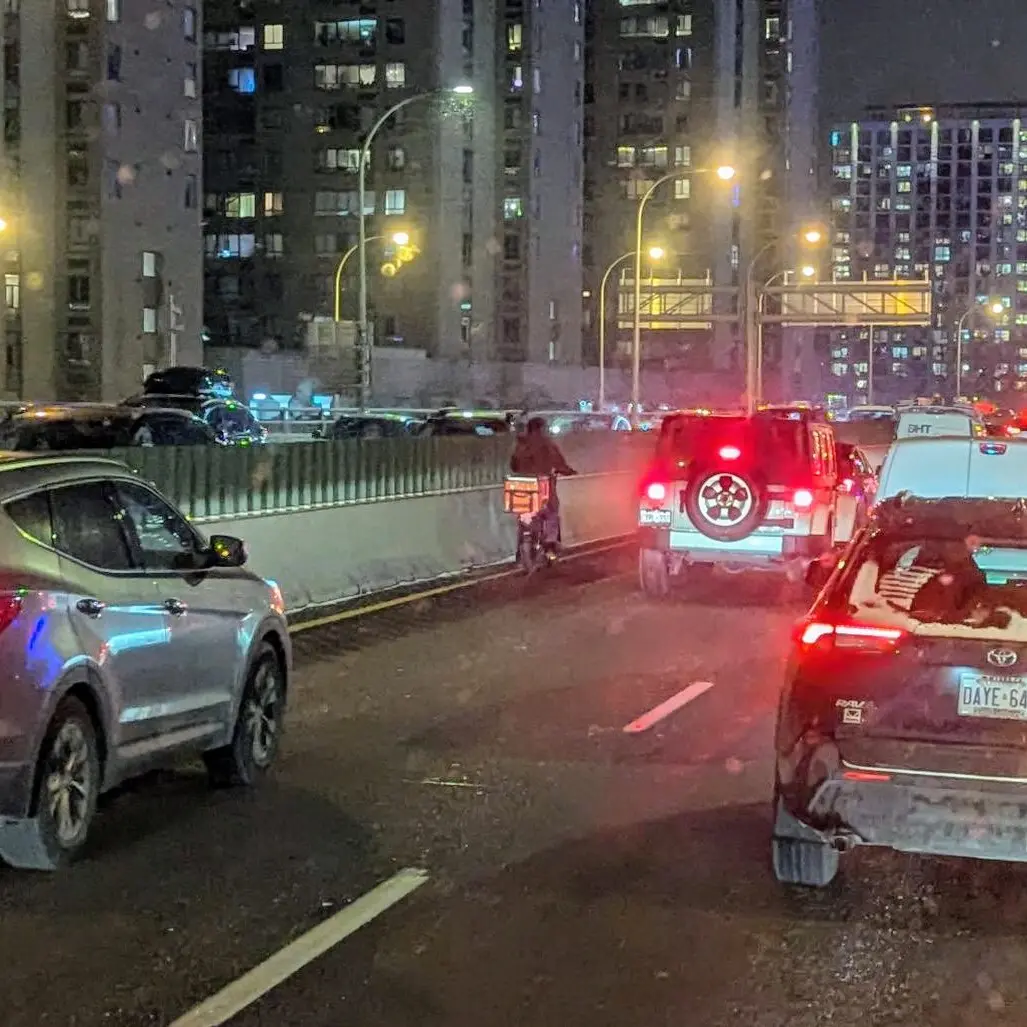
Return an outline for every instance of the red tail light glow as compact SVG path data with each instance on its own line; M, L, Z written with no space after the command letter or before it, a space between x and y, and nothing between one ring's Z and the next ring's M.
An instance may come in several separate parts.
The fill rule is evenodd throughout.
M794 493L792 502L795 508L799 510L807 510L813 507L814 501L814 495L810 490L804 489L799 489Z
M813 620L804 625L799 636L799 643L806 648L816 647L821 648L851 649L872 652L883 652L893 650L907 633L900 629L885 628L871 625L849 624L835 624Z
M850 493L853 491L855 484L854 480L850 478L844 478L839 485L839 491L846 493Z
M1021 434L1021 428L1015 425L1008 425L1005 430L1007 435L1012 436L1016 436Z
M734 461L740 459L741 455L741 450L737 446L729 445L725 445L719 449L719 458L726 461Z
M0 632L6 630L15 620L21 612L23 604L22 594L17 592L0 593Z
M661 502L665 500L667 496L667 488L665 484L657 482L649 484L646 489L646 498L652 501Z

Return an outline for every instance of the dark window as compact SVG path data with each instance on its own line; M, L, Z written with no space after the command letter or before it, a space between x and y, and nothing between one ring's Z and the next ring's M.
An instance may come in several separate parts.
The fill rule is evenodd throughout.
M520 240L519 236L513 235L504 236L503 251L504 260L511 261L517 261L520 257Z
M122 54L121 46L115 45L108 50L107 61L107 79L113 81L119 81L121 76Z
M392 44L403 44L405 41L405 31L403 19L398 18L388 18L386 21L386 42Z
M90 303L90 280L88 275L74 274L68 276L68 305L79 307L88 307Z
M164 570L183 569L195 565L194 558L200 547L198 537L181 515L159 496L144 487L129 483L117 483L114 487L117 505L126 528L138 543L144 567L148 570Z
M34 540L51 546L53 533L49 501L45 491L8 503L5 510L20 530Z
M187 209L196 209L198 201L198 184L196 175L188 175L185 180L184 199L184 207Z
M281 92L284 88L284 73L282 64L274 63L276 64L265 64L262 69L263 77L264 90L268 92Z
M66 103L66 129L73 130L84 127L85 115L85 102L81 100L71 100Z
M52 510L55 546L61 552L94 567L107 570L128 570L132 568L132 560L120 517L108 498L105 486L99 482L52 490L50 498Z

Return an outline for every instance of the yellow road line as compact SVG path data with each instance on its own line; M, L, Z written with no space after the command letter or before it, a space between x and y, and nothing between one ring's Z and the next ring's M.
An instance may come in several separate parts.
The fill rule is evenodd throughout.
M432 598L480 585L509 578L524 573L517 568L511 568L503 571L459 581L363 606L356 607L289 626L289 633L294 634L328 626L341 622L399 607L418 601ZM558 563L594 556L622 548L629 543L625 541L580 552L572 552L560 557Z

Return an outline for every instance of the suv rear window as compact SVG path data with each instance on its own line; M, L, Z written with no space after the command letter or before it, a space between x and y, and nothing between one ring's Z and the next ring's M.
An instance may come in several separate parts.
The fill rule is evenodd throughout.
M746 462L761 467L767 476L781 483L787 482L798 473L807 472L811 455L809 451L809 428L803 420L778 417L743 417L678 415L663 420L657 445L656 458L659 463L677 465L698 460L715 460L721 447L737 446Z
M848 612L862 622L928 633L959 634L977 630L986 631L988 636L1027 641L1027 538L987 539L972 535L962 538L913 533L900 539L880 537L871 541L859 555L841 584L840 601L848 606ZM928 625L947 626L932 633Z

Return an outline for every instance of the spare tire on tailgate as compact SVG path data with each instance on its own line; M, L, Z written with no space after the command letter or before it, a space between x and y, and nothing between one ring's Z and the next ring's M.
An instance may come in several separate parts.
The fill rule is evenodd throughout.
M738 541L751 535L763 520L768 504L767 490L761 481L748 469L707 466L694 468L684 498L685 509L694 527L709 538L723 542Z

